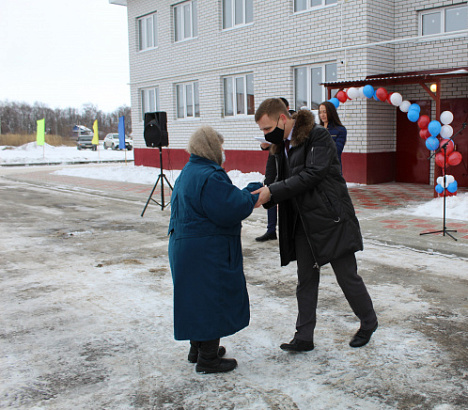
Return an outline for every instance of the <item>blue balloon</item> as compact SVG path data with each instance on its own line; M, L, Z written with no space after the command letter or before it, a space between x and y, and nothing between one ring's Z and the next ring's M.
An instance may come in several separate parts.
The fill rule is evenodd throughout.
M421 108L418 104L414 103L410 105L409 110L416 110L419 114L421 110Z
M366 85L365 87L364 85L363 92L364 96L368 98L372 98L373 97L375 92L374 93L374 88L370 85Z
M442 194L444 190L444 189L439 183L437 186L436 184L435 190L437 193Z
M431 135L431 136L435 137L440 133L441 129L441 125L439 121L435 120L434 120L430 122L428 126L428 130Z
M417 122L419 118L419 113L418 111L414 109L410 109L407 114L408 119L412 122Z
M377 96L376 93L376 91L374 91L373 99L377 101L380 101Z
M430 136L432 137L427 138L426 142L426 146L429 150L433 151L437 149L439 146L439 141L436 137Z
M329 98L329 102L330 102L336 107L334 108L338 108L340 104L339 100L337 99L339 98L334 97L330 99Z
M455 181L451 183L447 186L447 190L451 193L455 193L456 192L458 188L458 184L457 181Z

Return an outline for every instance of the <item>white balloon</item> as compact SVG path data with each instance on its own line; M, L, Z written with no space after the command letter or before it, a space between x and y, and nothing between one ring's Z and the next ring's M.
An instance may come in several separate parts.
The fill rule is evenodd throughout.
M365 98L364 91L363 93L364 86L360 86L362 87L359 87L358 92L359 90L359 98Z
M390 96L390 100L392 104L392 105L396 106L400 106L402 103L402 97L400 93L396 92L395 92Z
M442 111L440 118L440 122L443 124L449 124L453 121L454 117L451 111L444 111L443 113Z
M358 89L354 87L350 87L347 92L348 97L351 99L355 99L359 97L359 93Z
M450 183L449 181L450 181L449 175L446 175L445 178L442 175L441 177L437 178L438 181L439 179L442 181L438 182L443 188L447 188Z
M454 175L446 175L447 184L450 184L454 182L455 180L456 179L452 176Z
M444 125L441 127L440 136L445 139L446 139L450 138L453 134L453 128L449 125Z
M409 108L411 105L412 104L408 101L406 100L402 102L399 106L400 110L403 112L408 112Z

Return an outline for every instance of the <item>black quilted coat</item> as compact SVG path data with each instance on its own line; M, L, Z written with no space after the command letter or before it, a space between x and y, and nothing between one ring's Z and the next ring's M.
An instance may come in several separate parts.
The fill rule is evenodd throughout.
M271 155L267 164L266 179L265 183L269 185L272 196L271 201L263 206L267 208L279 203L279 235L281 266L285 266L291 261L296 260L294 234L297 224L302 224L317 265L321 266L337 258L364 249L359 225L345 181L341 175L335 144L328 131L322 126L315 124L314 116L309 110L300 110L295 116L296 120L292 133L288 158L285 154L283 143L271 147Z

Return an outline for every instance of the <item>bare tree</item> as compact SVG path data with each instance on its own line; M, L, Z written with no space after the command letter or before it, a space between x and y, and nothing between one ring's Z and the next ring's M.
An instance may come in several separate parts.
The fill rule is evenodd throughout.
M43 103L35 102L32 106L23 102L11 102L7 100L5 101L0 101L0 134L34 134L36 131L36 121L45 117L46 133L59 135L63 137L72 136L73 134L72 130L75 125L83 125L91 129L95 120L98 119L99 133L101 138L108 133L113 132L117 132L120 117L125 116L125 124L126 134L129 135L132 129L131 116L131 108L125 105L120 107L111 113L105 113L98 109L98 107L92 104L84 104L81 109L73 108L58 109L53 110Z

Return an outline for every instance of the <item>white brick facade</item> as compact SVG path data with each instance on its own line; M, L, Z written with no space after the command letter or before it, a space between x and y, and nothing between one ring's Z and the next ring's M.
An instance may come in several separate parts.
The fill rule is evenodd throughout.
M160 111L167 111L170 149L185 149L190 134L201 124L211 125L224 135L226 150L258 150L258 144L252 137L261 135L252 115L246 116L223 117L223 77L235 74L254 73L255 108L266 98L283 96L294 103L294 66L332 63L338 63L338 81L361 80L370 75L468 66L468 43L467 30L442 38L421 38L419 31L419 11L461 4L466 4L466 0L401 0L338 0L337 4L299 13L293 13L294 0L254 0L254 14L253 23L227 30L222 30L222 0L198 0L198 37L176 44L174 37L172 6L181 3L174 0L127 0L129 35L131 94L133 133L136 148L144 148L140 90L147 87L159 87ZM396 108L376 101L360 100L340 105L339 114L349 133L345 152L358 153L393 152L396 148ZM192 119L176 119L176 105L175 84L195 80L199 82L200 102L200 117ZM153 12L158 13L158 48L146 51L138 52L137 18ZM467 97L467 79L443 80L443 98ZM428 99L427 93L418 85L397 86L389 91L399 91L405 99Z

